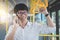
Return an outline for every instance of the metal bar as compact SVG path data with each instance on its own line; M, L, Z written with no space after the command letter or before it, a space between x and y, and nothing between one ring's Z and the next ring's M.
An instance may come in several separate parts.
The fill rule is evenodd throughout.
M14 2L15 6L16 4L15 0L11 0Z
M50 16L52 19L52 12L50 12Z
M48 37L53 36L60 37L60 35L53 35L43 34L38 35L41 36L50 36Z
M8 0L5 0L6 4L6 12L8 16ZM8 30L8 20L6 18L6 34Z
M46 5L47 8L48 6L48 0L44 0Z
M59 35L59 15L57 9L56 12L56 35ZM59 37L56 37L56 40L59 40Z

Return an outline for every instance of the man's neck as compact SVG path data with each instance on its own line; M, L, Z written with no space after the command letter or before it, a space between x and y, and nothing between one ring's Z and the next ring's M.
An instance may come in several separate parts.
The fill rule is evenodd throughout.
M27 24L27 20L22 20L24 21L20 20L19 19L19 24L23 29Z

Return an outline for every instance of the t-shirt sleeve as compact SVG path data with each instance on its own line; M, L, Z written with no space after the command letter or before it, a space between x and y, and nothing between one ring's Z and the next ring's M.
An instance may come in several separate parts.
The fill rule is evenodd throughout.
M49 33L55 33L56 31L56 26L52 27L48 26L50 27L48 27Z
M56 31L56 27L54 26L55 27L51 27L45 24L43 25L38 25L37 23L37 30L41 33L39 34L43 34L54 33Z
M4 40L6 40L7 36L11 33L13 29L13 25L12 25L10 26L9 27L9 28Z

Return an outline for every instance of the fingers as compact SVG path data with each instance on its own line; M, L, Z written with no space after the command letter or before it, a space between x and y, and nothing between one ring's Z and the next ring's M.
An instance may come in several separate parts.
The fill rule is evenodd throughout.
M14 25L17 24L18 18L15 16L13 20L13 23Z
M45 11L45 9L46 8L42 7L38 10L41 12Z
M48 13L47 9L46 9L43 7L42 6L39 10L40 13L47 14Z
M15 16L13 20L13 24L16 29L19 25L18 22L18 18Z

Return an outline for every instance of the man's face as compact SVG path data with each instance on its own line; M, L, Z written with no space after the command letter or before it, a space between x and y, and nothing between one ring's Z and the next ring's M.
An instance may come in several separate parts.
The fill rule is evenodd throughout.
M20 20L24 20L27 19L27 11L25 10L19 10L17 13L17 15Z

